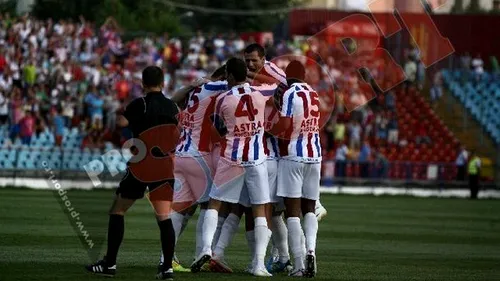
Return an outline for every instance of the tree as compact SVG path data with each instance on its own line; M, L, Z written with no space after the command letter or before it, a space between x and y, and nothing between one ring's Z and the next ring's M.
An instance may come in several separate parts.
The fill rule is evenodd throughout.
M486 11L482 9L480 5L479 0L471 0L468 6L467 7L466 12L469 13L483 13Z
M305 0L242 0L238 1L216 0L185 0L186 4L192 5L200 8L232 10L245 11L255 11L258 15L242 15L225 13L221 14L219 13L205 12L201 9L194 10L194 17L191 25L195 28L211 29L220 32L226 32L230 30L235 31L264 31L271 30L277 23L285 18L288 14L288 8L296 6ZM278 12L271 14L265 11L282 9L282 12Z
M109 17L113 17L116 21L124 30L134 32L138 31L158 33L162 33L167 32L176 33L180 32L180 24L174 10L160 2L146 1L118 0L37 0L34 6L33 14L39 18L68 19L77 19L81 14L88 20L93 21L100 25Z
M462 13L464 12L463 1L464 0L455 0L455 2L451 10L451 13L458 14Z
M17 2L16 0L9 0L5 1L0 1L0 14L4 14L7 13L11 15L12 15L16 14Z

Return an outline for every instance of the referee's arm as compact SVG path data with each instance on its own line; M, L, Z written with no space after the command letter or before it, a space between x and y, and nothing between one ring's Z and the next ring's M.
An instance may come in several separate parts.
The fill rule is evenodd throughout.
M122 127L127 127L129 124L129 122L127 118L123 115L119 114L117 117L117 124L118 126L124 128Z

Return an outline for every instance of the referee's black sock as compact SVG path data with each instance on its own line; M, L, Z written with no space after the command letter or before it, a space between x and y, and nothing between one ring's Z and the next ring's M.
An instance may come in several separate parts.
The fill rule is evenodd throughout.
M112 266L116 264L116 260L119 248L123 239L124 233L124 216L116 214L111 214L109 217L107 244L106 262L108 266Z
M161 221L157 221L160 229L161 243L164 257L163 270L167 270L172 268L172 261L174 253L175 247L175 233L171 219Z

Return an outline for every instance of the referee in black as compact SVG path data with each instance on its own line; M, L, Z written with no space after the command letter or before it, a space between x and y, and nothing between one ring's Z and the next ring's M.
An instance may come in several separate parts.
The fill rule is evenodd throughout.
M107 242L107 253L102 260L90 265L86 266L87 271L101 275L111 277L115 275L117 254L124 235L124 215L137 199L143 198L147 187L149 191L149 198L156 213L157 220L160 230L162 249L165 256L163 267L159 269L156 279L173 280L172 260L175 244L175 235L172 223L168 216L171 209L174 182L173 177L173 156L179 137L179 132L161 130L157 128L173 128L177 130L179 110L175 103L163 95L162 90L164 86L164 75L162 70L155 66L147 66L142 73L142 84L144 91L144 96L134 100L127 106L123 115L118 115L117 124L121 127L127 127L132 131L134 138L141 139L143 145L142 149L146 159L142 162L136 158L132 164L132 158L127 165L127 171L116 192L116 197L110 209ZM163 141L167 138L172 147L167 149L163 146L151 143L151 139L142 139L144 135L155 136L154 141ZM168 160L166 165L151 165L163 157ZM170 175L162 178L155 177L158 181L152 180L150 171L156 174ZM135 156L140 155L138 146L132 146L131 150ZM153 162L145 161L155 158ZM144 171L150 174L144 175Z

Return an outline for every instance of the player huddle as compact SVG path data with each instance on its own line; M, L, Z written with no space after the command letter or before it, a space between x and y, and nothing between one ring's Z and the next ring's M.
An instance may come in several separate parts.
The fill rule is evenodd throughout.
M305 68L299 61L292 61L284 72L271 62L265 60L264 48L257 44L251 44L244 51L245 61L231 57L223 67L214 72L209 79L200 80L176 92L171 99L183 109L180 115L181 136L175 152L174 174L176 178L173 199L173 211L170 215L177 242L188 221L199 205L200 213L196 228L196 250L190 272L208 271L233 272L224 259L225 250L230 244L244 213L246 221L246 237L252 256L247 271L253 275L266 277L279 272L287 271L290 276L314 277L316 273L316 241L319 221L327 213L319 202L321 160L319 96L305 81ZM182 266L171 254L161 257L157 279L172 279L172 269L182 270ZM268 246L272 239L271 256L266 264L265 258ZM293 257L293 264L290 259L289 248Z

